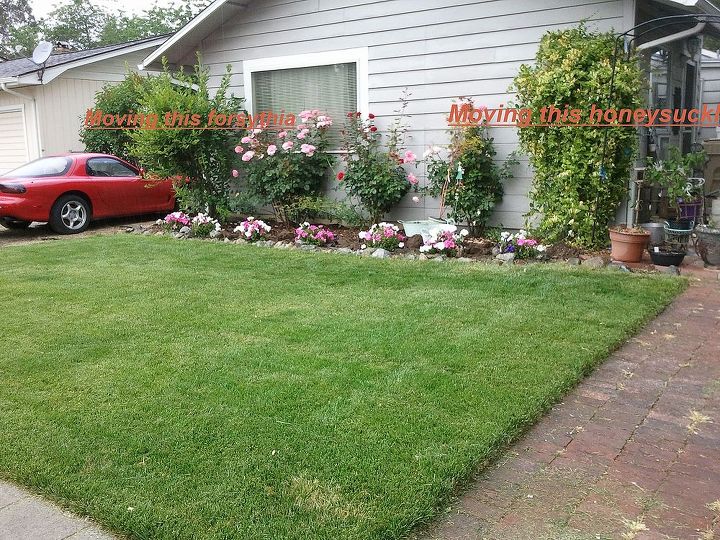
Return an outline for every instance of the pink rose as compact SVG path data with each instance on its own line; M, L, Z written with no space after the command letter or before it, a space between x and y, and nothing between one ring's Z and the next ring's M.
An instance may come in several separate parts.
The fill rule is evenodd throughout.
M407 175L407 179L411 185L415 185L418 184L418 180L416 176L413 174L411 173Z
M411 163L415 161L416 160L416 156L412 151L408 150L404 152L404 162L407 163Z
M278 138L285 138L287 136L287 132L286 131L282 131L278 133Z
M237 177L239 176L239 172L237 170L233 169L232 171L232 175L233 177Z
M294 147L294 143L291 141L285 141L287 142L283 143L282 148L287 151Z
M241 154L244 150L243 147L239 146L234 147L236 148L234 149L237 154Z
M267 153L269 156L273 156L276 152L277 150L277 146L273 144L270 144L267 149Z
M252 137L248 136L246 136L242 138L241 141L243 144L250 144L252 141Z
M242 160L246 162L250 161L250 160L254 157L255 153L254 151L248 151L242 156Z

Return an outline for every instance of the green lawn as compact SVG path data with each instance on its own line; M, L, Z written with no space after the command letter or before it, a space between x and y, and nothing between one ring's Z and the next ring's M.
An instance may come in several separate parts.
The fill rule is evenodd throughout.
M684 287L684 280L538 265L508 269L456 263L389 261L120 234L1 249L0 308L3 314L0 366L0 476L30 487L120 533L136 538L398 538L433 515L441 501L478 466L535 419L625 338L666 305Z

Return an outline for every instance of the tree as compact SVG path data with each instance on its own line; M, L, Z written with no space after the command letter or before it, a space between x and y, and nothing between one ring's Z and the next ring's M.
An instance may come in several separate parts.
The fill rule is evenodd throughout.
M136 73L128 73L123 81L119 84L107 84L96 94L94 110L101 110L106 114L121 115L132 115L140 109L143 92L149 90L153 83L148 76L142 76ZM83 125L80 131L80 137L88 152L109 153L120 157L131 162L137 161L130 151L130 146L132 142L130 131L122 129L107 130L103 129L92 129L92 127Z
M0 59L9 59L18 56L18 53L24 51L26 43L26 36L22 39L18 40L17 29L31 25L35 23L29 0L0 0ZM20 46L21 50L16 50L16 46Z
M160 75L150 78L151 84L140 89L140 113L158 115L160 124L163 128L178 127L182 129L140 129L129 132L132 142L129 150L153 176L182 178L186 183L178 184L177 191L180 204L185 210L196 212L208 212L214 217L225 213L229 207L230 180L237 155L234 151L234 141L244 134L239 130L205 129L211 111L221 114L238 114L241 110L242 100L229 93L231 67L229 65L217 89L212 93L209 87L209 70L201 64L199 57L192 76L182 71L171 73L164 58L163 71ZM183 117L176 122L168 116L178 112Z
M83 0L71 0L68 4L57 6L43 22L44 28L43 32L45 39L53 43L60 41L68 42L72 46L82 50L94 47L99 44L100 33L108 15L103 9Z

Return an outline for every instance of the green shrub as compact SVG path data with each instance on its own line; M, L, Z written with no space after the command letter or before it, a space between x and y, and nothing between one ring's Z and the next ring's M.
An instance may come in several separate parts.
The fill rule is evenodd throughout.
M199 60L191 76L182 71L171 73L164 58L162 73L150 79L153 83L141 89L140 111L147 114L158 114L163 122L165 114L175 112L197 115L199 122L196 129L192 126L182 129L139 129L131 132L131 152L151 174L163 177L177 177L186 181L178 186L178 201L183 209L193 213L208 212L213 217L226 213L229 203L231 177L237 156L232 150L236 138L241 134L240 130L203 129L212 110L223 114L240 113L242 100L229 95L230 69L229 65L217 89L209 90L209 70L201 64Z
M284 222L288 221L283 208L300 197L320 193L326 171L333 161L327 152L328 144L327 132L332 123L331 118L317 110L299 112L299 116L302 122L295 130L256 129L241 139L240 144L234 151L242 154L242 168L249 192L265 203L273 206L277 218Z
M538 234L549 242L564 241L586 247L605 245L607 241L606 227L614 218L618 207L625 195L638 142L636 131L631 127L535 127L531 125L519 129L521 148L528 153L534 170L530 217L539 216ZM534 66L523 65L514 81L518 106L533 110L532 125L540 122L540 110L551 105L560 108L580 109L585 123L592 105L603 108L634 109L641 105L642 76L636 58L623 58L623 43L610 32L594 34L582 24L579 28L550 32L542 38ZM613 65L613 56L617 56L613 93L609 96Z
M481 234L496 205L503 199L503 182L512 176L510 167L517 163L513 153L500 167L494 160L496 154L493 141L484 125L454 128L450 133L449 155L442 159L434 148L427 156L427 166L428 186L424 191L433 197L441 196L444 192L445 202L450 208L448 215L458 223L466 223L474 235Z

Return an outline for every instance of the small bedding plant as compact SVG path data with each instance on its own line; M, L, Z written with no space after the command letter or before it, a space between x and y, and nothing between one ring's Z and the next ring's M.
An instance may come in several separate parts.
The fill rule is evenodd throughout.
M458 232L457 229L448 229L434 228L429 230L429 235L424 238L424 243L420 248L420 253L433 254L441 254L450 257L457 257L461 249L464 238L470 233L465 228Z
M399 228L391 223L382 222L374 224L367 231L361 231L358 235L360 240L365 242L361 245L361 249L365 249L369 247L377 248L381 248L392 251L398 248L403 248L406 237L401 233Z
M181 211L177 211L166 215L164 219L158 219L155 224L162 227L168 232L180 230L183 226L190 226L191 222L191 217Z
M521 230L517 233L512 233L505 231L500 234L500 239L497 246L501 254L510 253L514 253L517 259L523 259L536 258L542 253L546 251L546 246L540 243L538 240L531 238L525 230Z
M221 226L217 220L212 218L208 214L200 213L192 218L190 226L194 237L207 237L214 231L220 232Z
M268 234L271 230L271 226L267 224L263 221L250 216L234 229L234 233L240 233L241 237L242 237L249 242L254 242L266 239Z
M300 243L321 246L327 246L332 244L335 242L336 238L335 234L321 225L313 225L308 222L305 222L295 229L295 240Z

